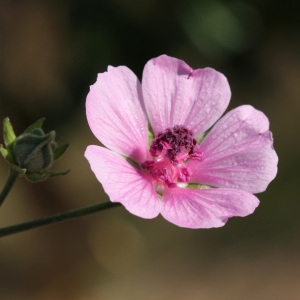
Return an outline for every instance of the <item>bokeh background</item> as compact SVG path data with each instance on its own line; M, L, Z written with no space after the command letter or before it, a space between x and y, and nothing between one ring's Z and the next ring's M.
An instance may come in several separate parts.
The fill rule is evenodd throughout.
M17 133L42 116L46 118L45 131L56 130L58 142L71 144L66 155L54 164L56 170L72 169L67 176L54 178L39 184L31 184L20 178L0 210L0 223L1 227L108 200L83 156L86 145L98 143L87 126L85 115L85 97L98 72L104 72L108 65L127 65L141 78L143 67L148 60L163 53L183 59L194 68L209 66L225 73L233 90L230 108L243 104L250 104L263 111L269 117L275 141L274 145L279 157L279 174L266 191L258 196L262 202L253 215L246 218L232 218L224 228L205 230L192 230L176 227L160 217L153 220L144 220L129 214L122 206L78 219L6 237L0 240L0 299L23 300L152 299L300 299L299 184L300 46L300 2L260 0L237 1L207 0L118 0L51 0L0 0L0 119L9 116ZM8 165L0 160L0 179L3 185L8 174Z

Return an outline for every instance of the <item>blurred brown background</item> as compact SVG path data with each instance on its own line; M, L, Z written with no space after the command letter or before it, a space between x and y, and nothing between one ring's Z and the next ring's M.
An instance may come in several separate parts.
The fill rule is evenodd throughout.
M233 218L222 229L192 230L176 227L159 217L153 220L144 220L131 215L120 207L75 220L7 237L0 239L0 298L6 300L31 300L156 299L300 299L299 184L300 38L300 1L250 0L246 1L196 0L175 1L171 0L116 0L82 1L0 0L0 120L9 115L17 133L42 116L47 118L44 127L47 131L56 129L58 142L71 144L67 154L53 165L55 170L71 169L71 173L64 177L51 179L41 184L30 184L20 178L0 210L0 227L6 226L75 208L108 200L83 156L86 146L98 143L87 126L85 115L85 97L98 72L106 71L107 65L127 65L141 78L144 64L150 59L163 53L183 59L194 68L209 66L225 73L233 90L230 108L243 104L250 104L263 111L269 117L279 159L279 173L266 192L258 196L262 202L254 214L246 218ZM8 173L6 162L0 160L0 178L3 185Z

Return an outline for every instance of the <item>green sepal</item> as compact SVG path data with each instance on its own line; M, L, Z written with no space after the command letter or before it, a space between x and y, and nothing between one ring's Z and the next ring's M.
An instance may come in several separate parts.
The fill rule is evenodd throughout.
M49 175L42 172L38 172L40 173L25 173L24 177L30 182L40 182L45 180L49 178L50 177Z
M0 152L4 159L5 159L7 163L11 164L15 164L14 158L13 157L9 151L0 144Z
M153 130L150 123L148 123L148 147L149 149L154 138L154 135Z
M188 183L188 186L187 184L186 188L191 189L208 189L213 187L210 186L196 183Z
M201 134L201 135L197 137L197 141L199 145L200 144L204 138L205 137L205 133Z
M197 140L198 144L202 144L201 143L206 136L209 132L209 130L206 131L202 133L202 134L197 137Z
M25 173L24 177L30 182L40 182L45 180L51 177L57 176L64 175L68 174L70 170L64 171L53 171L45 170L41 172L31 173Z
M132 165L134 168L139 169L140 169L140 168L139 164L132 159L128 157L125 157L124 155L124 157L128 163Z
M163 197L163 195L156 191L156 194L161 201Z
M70 169L66 171L57 171L45 170L44 172L49 175L49 177L61 176L66 175L70 172Z
M0 144L0 152L4 159L7 159L7 157L9 153L7 150L7 149L4 148L2 144Z
M69 144L65 144L65 145L60 146L56 148L53 152L53 159L56 160L62 156L68 148L69 146Z
M11 146L14 142L16 138L16 136L13 129L12 125L8 117L3 120L3 133L4 143L7 148L10 148Z
M30 133L34 131L34 130L38 128L41 129L42 126L45 120L45 118L41 118L39 119L35 122L29 126L25 129L24 133Z
M20 176L23 176L26 172L27 170L23 168L18 167L20 166L15 165L11 165L11 168L12 170L17 172L17 174L18 172Z

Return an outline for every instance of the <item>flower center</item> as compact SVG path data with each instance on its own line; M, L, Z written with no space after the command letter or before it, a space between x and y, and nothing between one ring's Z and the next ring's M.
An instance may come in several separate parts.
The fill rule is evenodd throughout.
M177 183L181 183L188 182L190 178L189 170L185 166L185 162L189 159L195 159L202 162L202 154L199 150L199 146L196 139L193 136L192 132L183 126L178 125L171 128L169 128L164 131L159 133L152 141L149 151L153 159L152 160L148 160L141 164L142 168L150 173L156 182L159 184L164 183L168 188L173 188L177 186Z

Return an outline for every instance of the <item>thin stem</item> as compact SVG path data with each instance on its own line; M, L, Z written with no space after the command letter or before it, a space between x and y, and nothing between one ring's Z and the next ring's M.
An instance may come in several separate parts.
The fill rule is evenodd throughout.
M121 205L120 203L105 202L102 203L85 207L68 211L63 213L56 214L51 216L23 223L6 227L0 229L0 237L2 237L13 234L43 226L67 220L94 213L103 210L107 209Z
M10 171L9 176L0 194L0 206L2 205L4 201L14 184L18 176L18 172L17 172L11 168Z

